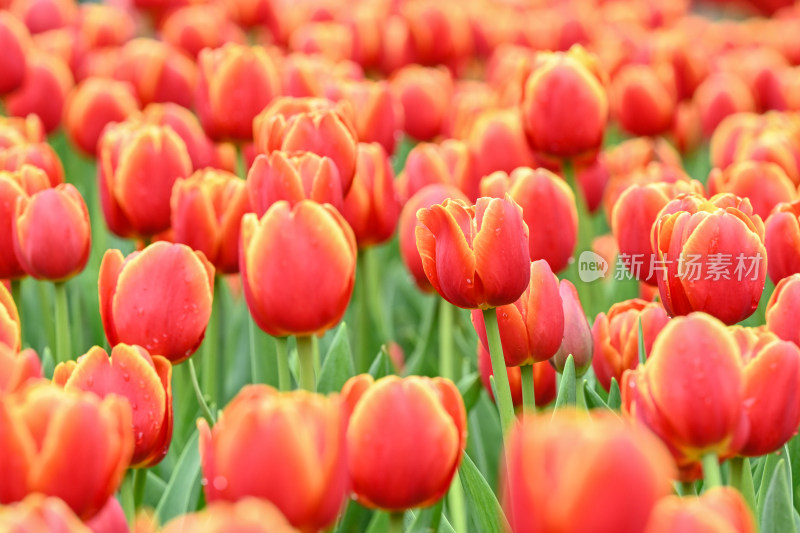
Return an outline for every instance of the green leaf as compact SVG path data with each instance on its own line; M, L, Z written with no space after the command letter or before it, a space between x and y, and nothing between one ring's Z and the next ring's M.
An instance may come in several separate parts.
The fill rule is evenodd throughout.
M646 361L647 357L646 351L644 343L644 338L641 314L638 320L638 353L639 363L643 365Z
M614 410L620 410L621 406L621 397L620 388L618 383L616 379L612 377L611 381L610 390L608 395L608 399L607 403L610 408Z
M757 504L757 515L761 517L765 500L769 487L775 474L775 470L779 462L780 458L775 452L762 457L763 466L758 479L753 482L758 481Z
M443 510L444 498L443 498L433 505L420 510L415 514L407 513L407 519L410 518L410 522L405 528L406 533L436 533L439 529L441 521L443 517Z
M567 358L562 374L555 405L555 409L561 408L569 405L574 406L576 402L576 378L574 360L571 353Z
M602 398L598 394L588 381L584 379L582 385L584 389L584 393L586 402L589 409L611 409Z
M317 384L317 392L324 394L340 391L347 380L355 374L353 363L353 357L348 338L347 327L343 322L338 329L323 361L320 372Z
M392 374L392 364L389 358L384 345L373 361L369 368L369 372L376 380L382 377Z
M198 495L200 475L199 436L197 429L192 434L184 448L177 462L174 470L167 484L163 494L156 508L156 514L162 524L179 515L194 511L192 503L196 501Z
M390 525L390 514L386 512L379 511L374 513L372 519L369 524L367 528L365 533L383 533L389 531Z
M461 378L458 383L457 386L465 404L465 408L467 413L472 409L479 399L483 387L481 382L479 373L473 372Z
M361 505L354 500L349 500L344 512L336 527L335 533L354 533L364 531L368 528L369 523L373 520L375 514L382 514L379 512L375 512Z
M797 533L792 502L791 490L787 476L786 461L781 458L776 464L772 477L763 500L763 507L760 514L760 527L762 533Z
M465 453L460 467L459 474L465 493L468 505L467 506L474 519L479 531L483 533L504 533L511 530L495 495L488 484L467 453Z

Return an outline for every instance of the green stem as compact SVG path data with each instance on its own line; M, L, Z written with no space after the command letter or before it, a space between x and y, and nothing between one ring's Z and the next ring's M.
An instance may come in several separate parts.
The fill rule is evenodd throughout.
M203 341L201 359L203 388L205 392L212 401L218 397L217 383L218 359L220 355L218 340L217 318L218 312L217 310L218 306L216 300L212 306L212 314L208 323ZM216 279L215 285L220 280Z
M681 494L683 497L692 496L696 495L695 482L681 482L680 485L681 490Z
M404 512L391 512L390 515L390 522L389 533L404 533Z
M575 393L576 401L576 406L578 410L586 411L588 408L585 397L585 392L583 382L576 379L576 389Z
M704 480L704 491L722 485L722 480L718 458L716 453L711 452L706 454L702 458L702 465Z
M592 218L590 213L582 190L577 180L573 163L570 159L565 159L562 164L562 169L565 179L569 185L575 197L578 220L578 233L576 247L576 251L580 253L591 249L593 237ZM585 289L581 292L584 302L584 308L590 316L594 316L594 288L595 284L587 283Z
M191 378L192 386L194 390L196 398L203 414L203 415L212 426L215 422L215 418L208 405L199 384L194 364L193 359L189 358L188 362L189 370Z
M753 513L756 513L756 497L754 483L749 458L745 457L735 457L730 460L731 485L735 487L742 495Z
M53 315L51 309L51 304L46 284L37 282L36 284L39 295L40 311L39 317L41 317L43 329L46 333L46 339L45 346L52 347L56 345L56 337L54 333L54 328ZM58 354L54 354L54 357L58 357Z
M452 481L448 495L448 505L450 517L454 531L458 533L467 532L467 515L465 505L465 497L463 488L458 471L457 471Z
M21 321L22 317L22 307L21 284L21 279L12 279L10 285L11 283L11 293L19 314Z
M358 254L357 263L357 271L355 283L355 297L357 305L356 312L357 329L356 332L357 343L354 363L356 374L366 372L369 367L370 361L369 353L370 351L370 340L371 328L368 292L366 276L366 263L363 250Z
M378 261L375 247L369 247L362 251L363 259L362 266L364 269L364 273L367 297L371 315L375 318L380 336L381 344L392 339L391 330L391 323L387 318L383 303L382 286L378 275L381 270L381 266Z
M500 336L496 312L496 309L484 309L483 314L488 342L493 374L496 384L497 391L496 399L504 436L508 431L513 424L515 418L510 388Z
M133 470L133 488L134 506L136 510L140 509L142 505L147 479L147 469L144 468L141 468Z
M314 361L314 345L312 337L307 336L296 337L297 350L299 363L299 378L301 388L314 393L316 389L316 384L313 361Z
M252 317L249 317L249 339L250 349L249 353L251 376L251 383L257 384L262 382L259 373L258 357L257 353L258 349L257 345L256 328L257 327Z
M279 388L280 391L287 391L291 390L291 380L289 368L288 341L288 337L275 337L276 352L278 372Z
M520 367L523 399L523 405L525 410L535 411L535 394L534 371L533 364L528 364Z
M439 372L440 376L455 381L455 372L454 351L453 346L454 342L453 335L453 317L455 310L453 306L443 299L440 299L439 306Z
M247 167L243 146L242 144L236 144L236 172L239 177L246 179L249 170Z
M218 355L215 359L216 363L215 371L216 375L216 391L218 391L217 402L220 406L224 405L227 399L226 390L226 379L227 374L225 366L225 359L221 354L226 354L225 347L226 335L228 335L226 327L226 296L224 288L226 283L223 276L216 277L214 288L214 305L216 341L216 345L218 350Z
M134 522L136 513L134 482L134 470L128 470L123 479L120 489L120 503L126 518L127 523L132 526Z
M57 362L67 362L71 357L71 342L69 326L68 309L68 303L65 282L55 282L55 327L57 343Z

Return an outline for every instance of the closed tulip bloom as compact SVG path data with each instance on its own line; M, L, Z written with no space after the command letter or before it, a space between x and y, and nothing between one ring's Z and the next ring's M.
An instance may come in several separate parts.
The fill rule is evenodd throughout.
M592 327L594 350L592 365L598 381L606 391L610 390L611 379L615 378L618 383L622 381L622 376L625 370L637 368L639 361L639 327L641 322L645 354L650 355L656 337L670 319L663 307L659 302L648 302L639 298L616 303L610 307L608 314L599 312Z
M213 4L198 4L179 8L166 15L161 28L161 34L164 41L181 50L193 58L197 58L204 48L216 49L228 42L244 44L246 40L244 33L229 17L222 6Z
M228 43L219 48L202 50L198 57L199 73L195 103L196 109L205 130L212 139L218 140L229 139L237 141L247 141L253 138L253 118L280 93L280 76L274 60L264 48Z
M189 531L196 533L227 533L234 532L261 533L295 533L299 532L287 520L277 507L266 500L255 498L246 498L234 503L222 501L213 502L201 511L185 514L170 521L164 528L164 533L181 533Z
M101 510L120 485L133 451L133 436L130 431L131 410L126 401L113 395L102 399L90 393L63 390L51 384L44 382L32 386L17 394L0 397L0 449L3 457L12 459L0 461L0 503L6 504L22 500L29 493L39 493L60 498L82 519L89 519Z
M565 181L544 168L518 168L509 175L502 172L495 172L481 181L481 195L502 198L506 193L522 207L524 219L530 230L528 248L531 261L543 259L548 262L553 272L557 273L566 267L577 243L578 219L574 195Z
M535 390L535 402L538 407L545 407L557 398L556 373L549 361L533 364L533 371ZM482 384L492 400L496 402L490 379L494 375L489 352L480 341L477 348L478 368ZM523 404L523 396L521 378L521 367L506 367L508 376L513 406L520 408Z
M122 237L138 236L149 237L170 228L170 199L173 186L176 181L188 177L192 172L191 162L184 142L170 127L145 124L135 121L127 121L106 129L99 143L98 176L101 203L108 227L114 233Z
M98 284L101 316L107 340L112 347L122 343L142 346L151 354L164 356L176 365L191 356L201 343L211 314L214 280L214 268L201 252L196 252L184 245L160 241L150 245L140 252L135 252L125 258L119 250L107 250L100 267Z
M21 347L21 325L17 306L11 294L4 284L0 284L0 344L4 344L15 353L19 351Z
M7 113L14 116L26 116L31 113L39 116L45 129L49 133L55 130L61 123L65 101L69 92L74 84L73 76L68 67L63 61L54 56L40 53L30 53L27 58L27 66L25 79L18 89L4 96L4 102Z
M507 437L504 456L506 474L501 481L501 500L513 532L557 533L571 531L588 531L610 533L637 533L642 531L652 510L660 499L670 493L674 467L666 450L651 434L631 426L610 413L590 416L583 412L559 410L552 414L525 415L520 423L514 426Z
M711 195L722 193L731 193L743 198L749 198L754 213L765 220L776 205L785 202L792 202L798 198L797 189L781 167L773 163L754 161L743 161L734 164L723 170L719 169L713 169L708 178L708 188Z
M304 152L293 154L281 151L275 151L267 155L261 154L256 157L247 175L247 192L254 211L260 217L275 203L283 200L293 205L306 199L322 204L327 203L340 210L343 202L343 186L339 171L333 160L328 157L318 155L313 152Z
M353 491L358 502L365 506L391 511L396 511L432 505L445 495L460 463L466 444L466 410L459 391L451 381L441 378L387 376L375 382L369 374L363 374L350 379L343 388L343 394L351 410L347 433L347 462Z
M344 192L349 190L355 172L358 139L355 127L353 110L348 102L333 103L325 99L317 98L297 98L283 97L276 100L254 119L253 126L256 150L260 153L267 154L279 150L292 154L299 152L313 152L321 156L327 156L333 161L338 169Z
M32 143L40 143L46 141L44 126L40 118L34 114L30 114L24 117L10 117L6 116L0 117L0 149L6 149L17 144Z
M449 199L440 204L418 211L417 217L421 224L415 228L416 240L424 271L431 284L444 299L456 306L469 309L485 309L513 303L520 297L530 282L530 262L527 250L528 228L522 217L522 209L507 195L503 199L480 197L474 207L462 201Z
M91 529L81 521L69 507L59 498L49 497L39 494L32 494L16 504L0 507L0 530L18 533L92 533Z
M28 30L20 20L9 12L4 10L0 14L0 48L4 51L0 60L0 69L4 73L0 81L0 95L10 92L21 86L25 78L27 62L27 56L32 46L30 34Z
M767 258L764 243L764 225L762 219L753 213L749 200L726 194L717 195L707 200L698 195L681 194L667 204L652 229L652 245L658 261L666 266L656 271L662 301L670 316L683 315L695 311L707 312L728 324L734 324L751 315L757 308L765 283Z
M78 4L73 0L42 0L35 2L13 2L10 9L18 18L24 22L33 35L55 29L66 27L74 23L78 13Z
M753 161L773 163L781 167L795 185L800 185L800 142L796 133L792 134L788 129L780 129L776 127L766 131L750 139L743 141L740 149L736 155L736 161Z
M652 183L683 184L675 186L679 189L674 194L682 192L695 192L701 195L705 193L701 183L694 180L684 171L680 165L674 165L670 162L650 161L629 170L616 171L612 170L610 174L610 179L604 193L603 204L608 218L612 218L615 207L623 193L633 185L644 185Z
M416 243L416 227L422 226L416 215L418 211L442 203L449 198L468 201L465 195L455 186L437 183L423 187L404 203L398 222L398 237L401 257L418 288L424 292L431 292L435 290L425 274L421 258Z
M397 225L401 207L394 183L394 174L390 159L382 146L377 143L359 143L355 178L350 190L344 200L341 212L353 230L359 247L362 248L383 243L391 238Z
M4 343L0 345L0 396L6 393L14 393L22 390L32 382L43 378L42 370L39 358L35 351L28 349L18 353L16 349Z
M31 165L40 169L46 173L50 186L54 187L64 182L64 170L60 158L51 145L46 142L35 142L15 145L0 151L0 170L5 170L13 172L20 170L25 165Z
M456 6L444 3L430 3L423 0L412 0L402 4L400 11L409 26L412 52L417 63L424 65L437 65L442 64L457 67L460 61L468 57L473 51L472 31L470 25L470 20L465 10L460 9Z
M765 243L768 259L768 274L773 283L777 284L783 279L796 273L800 273L800 200L789 203L782 203L778 205L765 221Z
M222 501L237 502L252 496L269 501L279 509L292 525L302 531L318 531L331 526L342 508L347 494L348 484L345 448L346 413L342 400L336 395L327 397L302 391L280 393L268 386L255 385L244 387L224 410L223 415L211 429L203 418L198 421L200 437L200 453L206 499L210 503Z
M114 78L131 83L142 105L158 102L172 102L188 108L192 106L197 77L197 68L193 61L167 43L148 38L139 38L128 42L120 50L114 72Z
M636 136L658 135L670 129L676 112L677 96L675 92L675 83L672 69L666 65L630 65L622 67L615 75L610 88L613 113L624 130Z
M113 47L122 45L134 37L136 33L136 21L132 12L122 6L98 4L80 4L77 24L80 35L90 48Z
M477 116L471 128L467 142L476 159L476 172L478 176L486 176L495 171L503 171L509 173L519 167L529 167L534 166L534 159L525 137L519 113L516 109L493 109L484 112Z
M800 272L783 278L777 285L767 304L766 313L766 325L768 330L774 333L783 340L791 341L800 347L800 330L796 325L796 318L800 312Z
M392 89L401 103L404 111L404 130L407 135L419 141L429 141L441 133L445 116L453 90L453 81L450 72L442 67L425 67L414 64L406 66L394 72L390 80Z
M475 155L471 151L466 142L453 139L448 139L440 144L422 142L416 145L409 151L403 170L398 177L398 186L402 198L408 199L425 186L437 183L452 185L458 188L472 201L476 201L479 196L479 183L481 176L477 171Z
M292 207L287 201L275 202L260 220L253 214L244 215L242 224L239 262L244 293L252 316L261 329L274 336L322 334L340 321L350 300L354 286L356 259L356 242L352 231L342 216L330 204L322 205L303 199Z
M730 329L739 346L743 365L744 381L744 406L750 425L749 436L739 453L746 456L760 456L778 450L796 434L800 423L800 348L792 342L780 340L778 336L765 329L757 329L735 326Z
M601 146L608 117L608 97L594 67L586 62L592 61L580 47L573 47L569 52L544 54L537 58L532 72L526 81L523 99L520 105L523 123L530 147L537 152L561 158L570 158L597 151Z
M85 523L93 533L131 533L129 532L139 533L134 523L133 529L129 528L125 514L117 498L111 497L107 502L105 506L92 518L86 521Z
M703 133L708 139L723 119L736 113L749 112L755 111L755 101L752 93L746 83L738 76L732 73L716 73L711 75L697 88L694 99L699 111Z
M306 54L319 54L332 61L338 62L350 59L353 54L353 37L348 27L342 23L334 21L310 21L302 24L293 31L289 39L289 49L295 52Z
M102 398L112 394L126 398L131 407L133 416L130 431L133 437L134 449L130 465L135 468L149 467L159 463L167 453L172 436L173 418L171 381L172 366L166 358L156 355L152 356L143 348L126 344L117 344L109 355L102 348L95 346L77 360L59 364L55 369L53 381L67 390L79 390L93 392Z
M85 154L92 156L96 154L98 149L98 142L105 127L110 123L123 121L137 112L139 108L139 104L134 92L133 86L124 82L95 77L91 77L78 84L70 93L65 104L64 121L65 131L72 144Z
M82 197L76 188L70 184L62 184L53 189L46 189L28 197L23 196L17 201L15 218L12 223L14 250L19 261L25 271L34 278L55 281L63 281L80 273L88 261L91 244L91 229L87 207Z
M666 325L656 339L646 364L624 374L621 387L623 410L628 417L651 430L668 446L679 467L687 467L701 460L705 454L714 453L723 458L735 455L744 443L748 433L748 421L743 404L745 390L739 346L722 322L705 313L693 313L687 316L675 318Z
M651 231L661 212L669 201L681 193L704 193L702 184L695 180L670 183L660 182L631 184L617 199L610 214L610 224L619 248L621 261L636 279L651 285L657 286L657 270L665 265L656 263L651 241Z
M530 283L517 302L497 307L497 312L500 335L506 366L511 367L547 361L556 353L561 345L564 334L564 316L558 281L546 261L538 260L530 264ZM483 346L487 351L489 347L482 311L473 309L471 316L473 324Z
M740 533L756 533L758 529L751 510L739 491L730 487L716 487L706 491L699 497L681 497L670 495L660 500L653 510L644 533L715 533L719 532Z
M581 376L588 370L591 365L593 353L593 340L592 331L585 313L576 288L569 280L564 279L559 282L559 292L561 299L564 317L564 331L562 340L558 349L550 360L558 372L563 372L568 357L572 355L577 376Z
M19 198L24 198L49 188L50 184L47 175L41 169L28 165L23 165L21 169L14 172L0 171L0 251L0 278L7 279L15 279L26 276L26 272L18 259L14 250L14 221L16 217L16 205Z

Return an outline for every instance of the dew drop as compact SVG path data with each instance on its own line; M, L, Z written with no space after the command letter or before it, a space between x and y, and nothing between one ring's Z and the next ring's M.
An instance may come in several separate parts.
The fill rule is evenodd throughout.
M130 379L130 375L128 372L124 372L122 375L124 381L128 382Z
M228 485L228 483L227 479L223 476L216 476L213 481L213 487L217 490L222 491L226 489Z

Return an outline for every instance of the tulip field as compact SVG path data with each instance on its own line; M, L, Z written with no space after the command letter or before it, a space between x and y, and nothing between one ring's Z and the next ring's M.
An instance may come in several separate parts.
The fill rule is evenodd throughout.
M332 0L0 0L0 533L800 533L800 2L788 0Z

